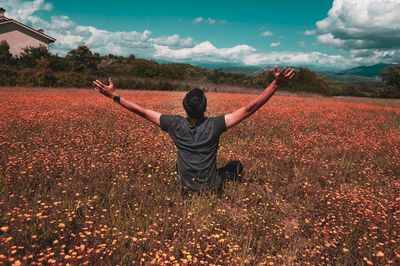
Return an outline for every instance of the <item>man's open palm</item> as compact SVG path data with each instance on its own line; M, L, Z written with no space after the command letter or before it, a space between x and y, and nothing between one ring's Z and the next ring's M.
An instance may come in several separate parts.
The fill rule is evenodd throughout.
M115 89L114 84L110 76L109 81L109 85L107 85L103 84L100 80L97 80L93 81L94 85L95 85L95 89L102 94L108 97L113 97L115 94Z
M295 74L294 69L283 67L281 70L279 70L277 65L275 65L274 70L274 74L277 85L281 86L282 85L286 84L289 80L293 78Z

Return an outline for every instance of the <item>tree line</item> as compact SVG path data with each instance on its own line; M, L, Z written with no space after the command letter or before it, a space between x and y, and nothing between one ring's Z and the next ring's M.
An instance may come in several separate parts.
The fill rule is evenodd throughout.
M87 46L80 46L71 50L63 57L50 53L45 46L24 48L22 53L15 57L11 55L9 44L5 41L0 41L0 86L47 87L66 87L85 88L92 87L93 79L103 79L111 75L118 88L162 90L187 90L194 87L213 88L220 86L234 86L242 88L251 88L262 89L274 79L272 71L264 71L256 75L249 75L237 73L226 73L221 70L200 68L189 64L183 64L173 63L161 64L151 60L137 58L133 55L128 56L102 55L92 52ZM339 95L385 97L400 97L395 93L399 92L400 67L390 67L382 72L383 79L386 83L385 89L367 88L362 84L357 87L342 84L338 87L338 84L333 85L318 74L306 68L299 68L293 81L282 89L294 92L307 92L328 95Z

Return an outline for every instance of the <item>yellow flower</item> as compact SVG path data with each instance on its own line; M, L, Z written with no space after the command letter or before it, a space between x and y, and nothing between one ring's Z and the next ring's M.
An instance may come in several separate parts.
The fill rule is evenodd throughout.
M375 255L378 257L384 257L384 253L381 251L380 251Z

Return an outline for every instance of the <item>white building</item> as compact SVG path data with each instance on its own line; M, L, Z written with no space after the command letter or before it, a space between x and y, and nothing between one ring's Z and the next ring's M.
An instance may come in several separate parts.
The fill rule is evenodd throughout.
M42 29L36 30L15 20L5 17L5 9L0 6L0 43L3 39L7 41L10 47L10 51L12 55L16 56L20 54L26 46L34 47L38 47L42 45L48 48L49 43L53 43L56 39L52 37L45 34Z

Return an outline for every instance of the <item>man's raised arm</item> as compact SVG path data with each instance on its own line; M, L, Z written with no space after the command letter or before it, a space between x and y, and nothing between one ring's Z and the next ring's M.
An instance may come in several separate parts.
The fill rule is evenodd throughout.
M120 105L129 110L133 112L150 121L159 126L160 126L160 119L161 113L148 109L144 108L137 104L129 101L121 97L117 97L116 99L114 97L118 95L119 96L115 91L114 85L111 78L109 78L109 85L104 85L101 81L97 80L93 81L96 90L100 93L112 99L114 99L119 101Z
M253 114L267 102L271 98L278 88L289 81L295 74L294 69L286 69L284 66L280 71L276 65L274 69L275 80L259 95L253 100L245 106L240 108L233 112L225 115L225 121L227 129L234 126Z

